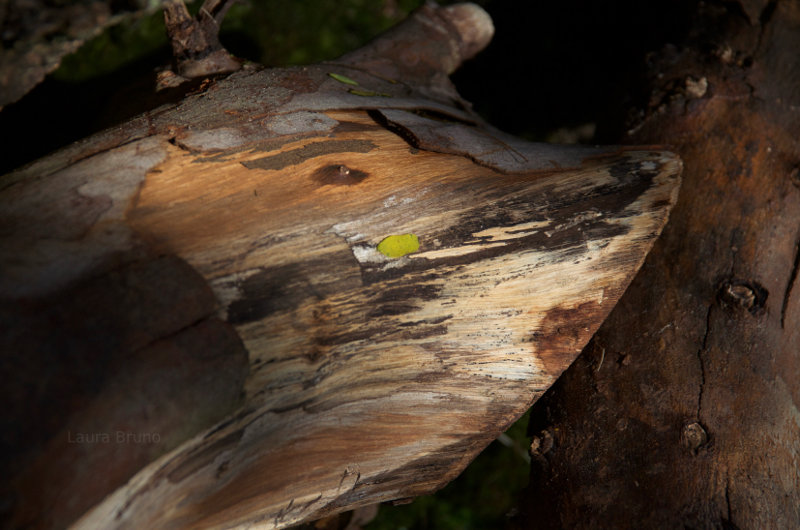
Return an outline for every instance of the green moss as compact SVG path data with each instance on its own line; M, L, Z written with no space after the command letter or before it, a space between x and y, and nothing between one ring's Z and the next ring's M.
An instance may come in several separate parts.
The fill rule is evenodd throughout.
M252 0L232 5L223 22L220 37L224 46L236 56L270 66L308 64L331 59L360 47L382 32L406 18L409 13L423 4L425 0ZM111 73L156 52L169 50L161 10L156 10L148 16L133 17L107 29L97 37L89 40L75 53L65 57L59 69L53 75L58 81L79 82ZM203 2L188 2L190 12L195 13Z
M226 48L236 55L270 66L306 64L333 59L364 44L385 30L401 21L413 10L423 4L423 0L252 0L246 3L237 3L229 11L223 24L221 39Z
M167 42L162 11L157 10L147 16L128 19L108 28L99 35L83 44L75 53L64 57L60 67L52 75L56 80L66 82L80 82L111 73L135 61L167 47ZM153 63L153 67L160 66Z
M400 235L391 235L382 240L377 246L377 250L384 255L390 258L398 258L417 251L420 245L418 237L414 234L404 234Z

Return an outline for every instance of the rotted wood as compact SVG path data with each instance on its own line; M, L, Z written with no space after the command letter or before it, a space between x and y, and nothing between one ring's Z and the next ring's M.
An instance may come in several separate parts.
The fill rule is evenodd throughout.
M534 441L533 473L520 522L526 528L800 528L800 428L798 408L800 400L800 292L797 283L800 248L800 180L797 175L800 158L800 65L796 51L800 46L800 11L796 2L750 2L698 5L690 39L679 48L665 49L652 64L652 96L647 116L629 135L632 142L670 142L687 164L680 199L666 228L636 279L585 351L531 412Z
M663 227L677 196L681 161L657 148L584 148L531 144L495 131L474 115L449 83L446 75L490 40L492 23L480 8L469 4L440 8L430 4L371 46L329 63L299 68L238 72L171 107L162 107L3 177L0 192L0 289L4 378L20 382L3 392L9 416L3 492L11 526L95 528L285 526L359 506L433 492L457 475L475 455L530 406L568 366L620 297Z

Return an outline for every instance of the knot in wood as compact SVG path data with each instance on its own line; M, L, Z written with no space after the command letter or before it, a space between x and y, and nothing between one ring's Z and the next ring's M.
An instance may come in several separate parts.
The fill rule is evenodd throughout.
M701 424L697 422L685 424L681 433L681 442L683 446L690 450L693 454L696 453L699 448L706 444L708 440L708 436L705 430Z
M719 297L721 301L727 305L747 310L753 314L759 309L764 307L768 294L767 290L755 282L738 281L732 280L724 283L719 292Z

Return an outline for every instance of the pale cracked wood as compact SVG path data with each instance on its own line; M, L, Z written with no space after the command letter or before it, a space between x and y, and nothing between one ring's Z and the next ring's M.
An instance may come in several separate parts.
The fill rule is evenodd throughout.
M389 36L334 63L295 68L241 72L209 84L177 105L160 108L48 157L0 179L0 333L9 417L3 439L15 461L3 463L2 495L9 500L11 526L101 528L281 527L362 505L432 492L456 476L469 461L539 397L579 352L627 286L665 223L677 195L681 165L676 156L657 149L567 147L525 143L482 124L444 76L489 39L491 25L475 6L439 8L428 5ZM107 433L119 428L160 434L156 447L70 445L70 432ZM416 234L419 250L398 258L387 258L376 249L384 237ZM331 73L350 77L359 87L337 80Z

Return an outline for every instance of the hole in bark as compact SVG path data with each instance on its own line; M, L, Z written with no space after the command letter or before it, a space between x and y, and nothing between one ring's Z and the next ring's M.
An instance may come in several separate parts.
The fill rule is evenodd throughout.
M313 180L322 185L354 185L360 183L368 177L368 173L358 170L349 168L348 166L341 164L333 164L317 169L312 175Z
M697 422L692 422L683 426L681 433L681 444L688 449L694 454L704 445L708 442L708 434L702 425Z
M768 291L762 286L756 282L736 280L730 280L723 283L722 287L718 291L720 301L726 306L748 310L752 315L763 308L768 296Z

